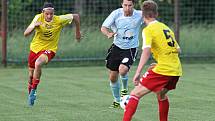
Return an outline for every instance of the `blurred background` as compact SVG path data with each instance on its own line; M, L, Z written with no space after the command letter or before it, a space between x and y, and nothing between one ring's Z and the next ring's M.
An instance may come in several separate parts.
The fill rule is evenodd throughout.
M81 17L81 29L83 36L83 38L80 43L75 42L74 29L75 25L71 25L64 28L61 34L58 51L53 61L57 62L92 61L97 61L104 60L106 55L107 50L113 41L107 39L100 31L101 25L106 17L115 9L121 7L121 0L1 0L1 23L6 18L2 18L2 14L4 13L3 8L7 5L6 20L7 18L7 30L6 35L7 39L5 44L2 40L1 43L0 49L1 53L0 58L2 60L2 64L8 63L17 64L27 64L27 59L29 50L29 46L33 36L25 38L23 35L24 31L31 22L35 15L40 13L44 2L52 2L55 7L55 14L60 15L70 13L79 13ZM215 57L215 53L214 49L215 43L215 6L215 0L155 0L159 6L159 20L170 26L175 32L182 50L181 58L185 60L187 59L206 58L209 60ZM136 0L135 9L140 9L140 5L145 0ZM1 32L4 33L3 30L4 22L1 26ZM4 54L6 48L6 57ZM140 42L142 41L140 35Z

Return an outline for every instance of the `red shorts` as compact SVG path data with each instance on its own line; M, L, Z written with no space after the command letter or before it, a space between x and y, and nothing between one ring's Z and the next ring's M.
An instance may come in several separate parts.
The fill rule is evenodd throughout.
M179 79L179 76L169 76L161 75L156 73L151 70L148 70L143 76L140 80L140 84L142 85L151 91L155 92L159 92L160 91L164 88L168 89L169 90L175 89L176 87L176 85Z
M30 51L28 59L28 66L31 68L35 68L35 62L40 55L43 54L47 55L48 59L48 63L55 55L56 54L52 51L48 50L42 50L44 51L40 51L37 53L32 52L34 51Z

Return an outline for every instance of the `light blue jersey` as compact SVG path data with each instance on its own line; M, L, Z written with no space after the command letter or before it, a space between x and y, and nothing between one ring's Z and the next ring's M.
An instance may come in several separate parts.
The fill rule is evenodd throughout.
M139 34L139 30L141 26L142 21L142 11L134 9L133 14L132 16L124 16L123 8L119 8L119 9L114 10L106 19L102 25L103 26L110 29L117 34L116 35L115 37L114 35L114 39L113 43L120 48L123 49L137 48L139 45L139 38L138 40Z

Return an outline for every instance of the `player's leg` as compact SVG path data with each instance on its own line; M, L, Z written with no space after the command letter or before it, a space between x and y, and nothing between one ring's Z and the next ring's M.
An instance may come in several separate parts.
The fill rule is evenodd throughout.
M110 85L112 93L112 94L114 98L114 101L112 105L111 106L111 107L116 108L120 107L119 106L120 98L120 83L118 79L118 71L111 71L110 69L109 74Z
M37 57L37 54L32 51L30 51L28 57L28 68L29 66L28 70L29 74L28 75L28 91L29 95L32 88L33 80L33 76L35 65L35 61Z
M28 102L31 107L34 103L35 98L36 100L35 91L31 91L33 90L33 76L35 65L36 57L37 59L38 55L32 51L30 51L28 59L29 72L28 81L28 94L29 92L28 101Z
M124 50L120 50L120 54L121 60L119 68L119 72L122 83L122 88L121 93L122 97L123 95L127 95L128 93L128 73L130 68L134 62L136 58L137 54L138 53L137 48L132 48L130 49Z
M33 72L32 88L29 95L28 100L30 106L33 106L34 104L35 99L36 101L36 90L38 85L40 81L41 73L41 69L42 65L48 62L48 56L44 54L42 54L36 59L35 64L35 68Z
M149 90L145 87L140 84L134 88L131 92L130 94L130 98L128 103L125 108L123 119L123 121L131 121L132 117L136 111L139 101L140 98L147 94L151 92L150 90Z
M118 77L119 71L118 69L120 64L119 52L120 54L119 48L117 47L113 44L108 50L108 52L106 58L106 66L109 70L109 76L110 86L114 100L113 104L110 106L116 108L120 107L120 81L118 81Z
M126 65L122 64L120 64L119 69L119 73L122 84L121 92L121 96L127 95L128 93L128 73L129 69Z
M47 50L45 50L40 52L39 52L36 57L37 57L35 61L34 67L35 67L33 75L33 79L32 83L33 83L32 85L32 89L29 95L29 105L31 105L31 107L34 103L35 98L36 100L36 91L38 84L39 84L42 71L42 67L43 65L48 63L55 55L55 53L51 51Z
M124 117L123 121L130 121L132 117L136 110L136 109L139 99L140 98L146 94L152 91L155 92L160 92L167 84L169 80L169 77L165 76L155 73L151 70L149 69L142 77L139 84L131 93L131 98L126 106L125 110ZM134 98L132 98L132 95L134 95Z
M164 88L165 89L161 89L163 90L157 93L158 104L159 110L159 117L160 121L167 121L168 119L169 104L168 98L166 94L168 91L168 89Z
M33 83L32 88L36 90L38 84L39 84L42 71L42 65L46 64L47 62L48 64L48 56L46 54L42 54L36 59L34 72L33 75Z
M28 72L29 70L28 79L28 93L29 95L32 88L32 85L33 81L32 83L33 78L34 68L29 67Z
M164 76L160 78L160 82L164 82L163 85L166 85L159 91L158 91L157 95L158 101L159 113L160 121L167 121L168 119L169 103L169 101L167 95L166 95L169 90L172 90L176 88L177 83L179 79L179 76Z

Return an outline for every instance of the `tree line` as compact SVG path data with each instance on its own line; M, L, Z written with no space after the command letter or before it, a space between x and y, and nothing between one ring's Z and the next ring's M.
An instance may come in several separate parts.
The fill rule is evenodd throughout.
M56 14L78 13L85 18L81 22L86 25L91 25L100 22L100 23L109 15L111 11L121 6L121 0L45 0L48 2L52 2L54 5L56 10ZM215 0L180 0L180 14L181 24L186 24L195 23L199 24L203 23L210 24L214 24L215 12ZM41 12L43 4L44 4L44 0L8 0L8 20L10 28L16 28L24 25L26 26L33 19L34 15ZM159 5L159 14L162 21L169 23L173 22L174 17L174 0L155 0ZM140 9L140 5L145 0L138 0L135 5L135 9Z

